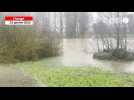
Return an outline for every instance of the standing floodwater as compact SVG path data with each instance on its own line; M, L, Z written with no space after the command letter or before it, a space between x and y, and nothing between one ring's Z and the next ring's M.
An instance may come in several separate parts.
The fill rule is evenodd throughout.
M87 65L91 63L92 59L91 57L92 53L89 53L93 51L91 47L89 50L89 46L88 41L87 41L83 39L64 39L63 42L63 63L66 65L72 66L76 66Z
M63 39L63 57L62 61L65 66L72 66L76 67L81 66L92 66L99 67L105 70L111 70L117 72L134 72L134 61L130 62L116 61L101 60L97 60L92 58L93 53L96 52L97 48L96 47L96 42L92 39ZM132 47L134 42L133 40L129 40L128 43L128 44L132 46L129 47Z

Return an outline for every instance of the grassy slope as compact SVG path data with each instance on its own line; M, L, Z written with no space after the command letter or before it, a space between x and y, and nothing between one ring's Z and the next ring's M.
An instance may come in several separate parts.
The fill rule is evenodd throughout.
M42 84L44 84L48 86L57 87L57 86L64 87L72 86L75 87L80 86L84 87L91 86L95 87L102 86L109 86L107 87L116 86L134 86L134 74L116 73L109 72L103 71L100 69L92 67L84 66L86 67L65 67L61 65L58 66L58 61L55 60L50 58L48 59L44 59L40 61L34 62L30 62L20 63L16 64L17 67L21 69L26 73L27 73L36 79Z

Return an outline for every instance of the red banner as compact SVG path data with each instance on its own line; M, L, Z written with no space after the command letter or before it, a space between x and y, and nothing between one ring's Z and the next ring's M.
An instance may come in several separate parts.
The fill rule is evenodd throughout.
M31 16L5 16L4 20L7 21L32 21L33 19L33 17Z

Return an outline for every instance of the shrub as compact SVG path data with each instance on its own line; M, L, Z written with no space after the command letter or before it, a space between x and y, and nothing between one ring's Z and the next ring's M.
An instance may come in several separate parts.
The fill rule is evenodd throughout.
M126 60L126 61L130 60L134 60L134 53L130 52L126 51L128 50L122 49L113 49L109 50L105 50L101 52L98 52L94 53L93 58L105 60Z
M51 56L55 56L59 54L60 45L61 41L61 38L58 37L59 34L55 33L44 33L46 32L39 33L35 32L37 31L28 32L24 30L19 30L21 31L14 31L12 32L4 31L0 33L0 62L3 63L14 62L19 61L36 60L37 60L41 58ZM8 30L8 29L9 28L5 29ZM6 25L5 27L7 27Z

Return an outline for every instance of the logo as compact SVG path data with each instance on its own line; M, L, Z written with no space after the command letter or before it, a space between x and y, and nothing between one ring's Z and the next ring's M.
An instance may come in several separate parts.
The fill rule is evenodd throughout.
M6 16L4 17L5 25L33 25L33 17L31 16Z

